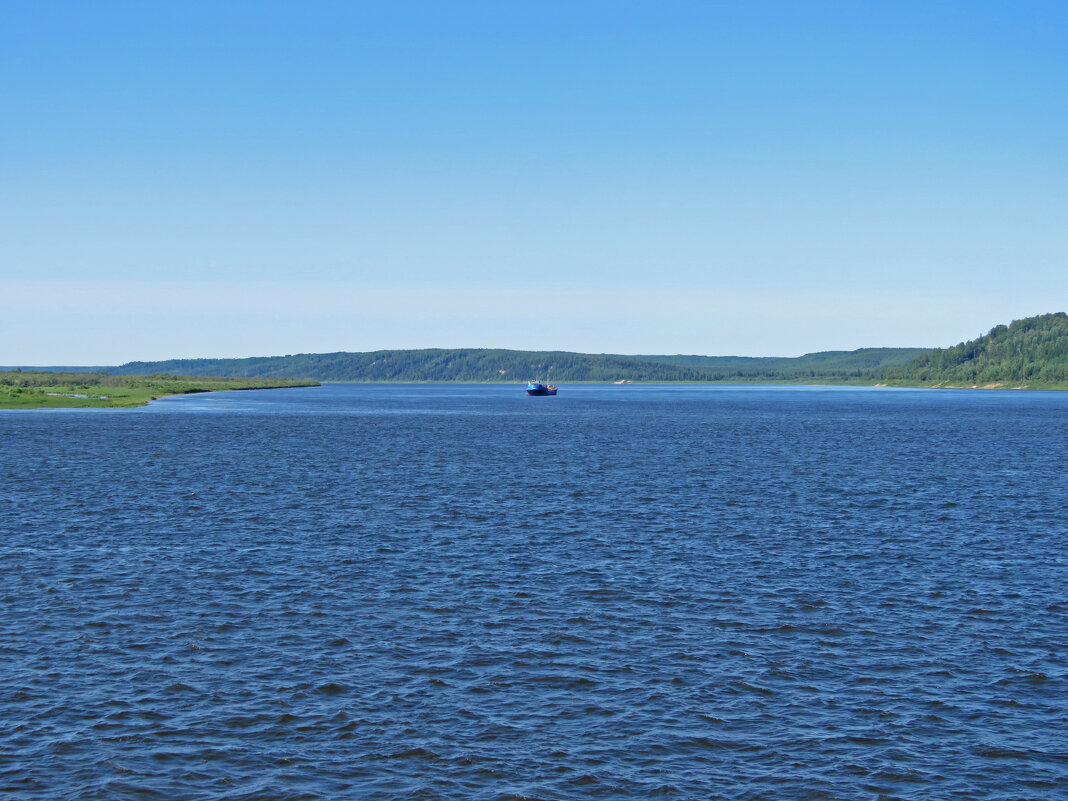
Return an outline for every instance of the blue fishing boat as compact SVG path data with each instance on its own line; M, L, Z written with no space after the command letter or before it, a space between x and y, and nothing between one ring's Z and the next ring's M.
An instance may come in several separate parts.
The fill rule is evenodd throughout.
M532 382L527 385L526 390L527 395L532 396L555 396L557 393L558 387L554 385L547 385L536 382Z

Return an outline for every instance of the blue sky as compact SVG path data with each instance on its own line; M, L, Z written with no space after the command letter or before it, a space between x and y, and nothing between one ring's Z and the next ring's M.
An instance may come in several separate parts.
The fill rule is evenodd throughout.
M137 359L238 356L396 347L502 347L603 352L780 355L877 345L946 346L1018 317L1068 309L1068 4L1061 2L437 2L9 2L0 4L0 282L0 364L105 364Z

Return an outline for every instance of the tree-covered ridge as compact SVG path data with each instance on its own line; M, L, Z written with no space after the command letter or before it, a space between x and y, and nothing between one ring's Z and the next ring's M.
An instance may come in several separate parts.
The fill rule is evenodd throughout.
M238 377L284 377L332 381L390 382L395 381L426 382L436 381L517 383L532 380L609 382L622 379L653 382L694 381L706 380L702 371L682 366L645 361L632 357L586 354L556 351L518 351L498 349L424 349L420 350L385 350L357 353L300 354L277 357L257 357L242 359L202 359L155 362L133 362L111 370L116 373L155 371L179 372L190 375L226 375Z
M692 355L638 355L588 354L558 351L522 351L499 349L436 349L322 353L236 359L190 359L132 363L100 370L113 374L165 373L192 376L225 376L247 379L301 379L313 381L518 383L533 380L553 382L679 382L853 384L889 383L898 385L941 386L1006 385L1036 387L1068 387L1068 317L1062 312L1020 320L993 328L988 335L947 349L883 348L818 352L794 358L764 357L716 357Z
M830 351L810 353L799 357L721 357L690 355L669 355L641 356L636 358L696 368L708 374L710 380L726 381L731 379L754 380L801 380L810 378L845 379L859 378L872 368L904 364L929 350L924 348L865 348L852 351Z
M235 359L200 359L129 363L109 371L116 373L174 372L189 375L227 375L237 377L288 377L330 381L493 382L517 383L533 379L560 382L692 382L754 380L856 379L873 366L902 363L925 350L917 349L874 348L809 354L798 358L675 356L634 356L553 351L521 351L498 349L451 349L387 350L359 353L344 352Z
M1059 312L1014 321L1009 325L996 325L988 334L946 349L939 348L918 357L906 365L885 368L872 372L875 376L891 382L927 385L981 385L1068 386L1068 314Z

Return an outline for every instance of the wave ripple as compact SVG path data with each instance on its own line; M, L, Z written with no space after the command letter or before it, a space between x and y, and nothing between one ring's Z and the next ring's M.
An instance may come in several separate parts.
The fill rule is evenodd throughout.
M170 399L133 411L0 414L0 600L0 791L28 799L335 799L808 798L812 799L1059 798L1068 779L1068 526L1065 519L1068 394L787 389L567 388L554 399L528 399L505 387L341 386Z

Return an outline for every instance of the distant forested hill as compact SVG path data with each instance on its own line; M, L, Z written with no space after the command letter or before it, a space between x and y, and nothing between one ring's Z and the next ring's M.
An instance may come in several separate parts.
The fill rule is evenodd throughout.
M236 359L181 359L153 362L136 362L97 370L119 375L165 373L192 376L223 376L237 378L283 378L322 381L383 382L491 382L516 383L537 380L552 382L609 382L838 383L915 385L924 386L1009 384L1019 386L1068 388L1068 316L1062 312L1024 319L993 328L987 336L946 349L880 348L810 353L796 358L715 357L695 355L623 355L493 349L436 349L322 353Z
M200 359L129 363L108 371L120 374L163 372L191 375L246 377L281 377L333 381L391 381L524 382L532 379L561 382L591 381L679 382L787 380L847 380L860 378L870 368L903 363L926 350L878 348L808 354L797 358L764 358L685 356L637 356L482 349L387 350L361 353L304 354L240 359Z
M930 350L923 348L865 348L852 351L831 351L811 353L796 358L780 357L756 357L680 355L657 355L631 357L639 359L695 368L712 376L713 380L774 378L778 379L815 377L819 376L845 378L856 377L873 368L905 364Z
M873 370L873 376L890 382L926 385L985 385L994 384L1040 386L1068 386L1068 315L1060 312L1013 321L1009 326L997 325L986 335L950 348L933 350L904 365Z
M536 352L490 349L426 349L422 350L388 350L355 353L301 354L278 357L260 357L241 359L201 359L154 362L132 362L110 370L115 373L173 372L188 375L222 375L236 377L275 377L304 378L324 381L409 382L453 381L460 382L523 382L534 380L561 382L576 381L607 382L622 380L651 382L701 381L707 379L701 370L631 357L560 352Z

